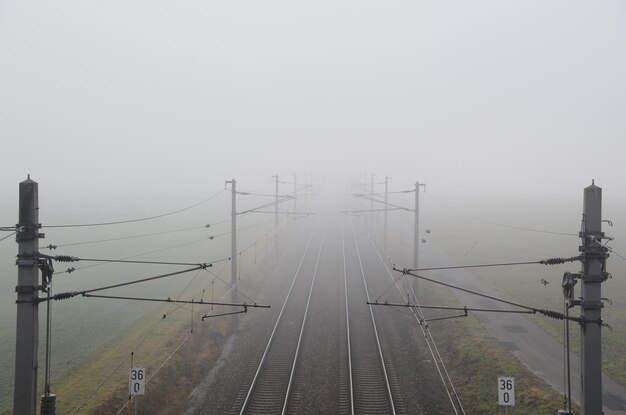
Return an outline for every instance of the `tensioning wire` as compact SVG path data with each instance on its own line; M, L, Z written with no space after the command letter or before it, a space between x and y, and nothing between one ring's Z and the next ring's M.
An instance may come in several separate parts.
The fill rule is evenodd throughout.
M472 265L450 266L437 267L419 268L416 269L412 268L407 268L406 271L418 271L439 270L456 269L471 268L490 267L509 266L530 265L534 264L547 265L553 265L562 264L568 262L572 262L581 260L582 256L575 256L577 257L561 258L551 258L543 260L519 262L501 263L480 264Z
M49 298L53 300L62 300L74 297L80 295L84 295L88 293L100 291L115 288L131 285L163 278L182 274L198 270L205 269L212 264L202 264L191 268L183 270L140 279L127 282L110 285L87 290L66 292L57 294ZM43 298L38 300L41 302L50 300Z
M52 259L59 262L73 262L84 261L93 262L116 263L148 264L163 265L186 265L184 266L202 265L202 263L178 262L156 261L123 260L125 259L104 259L84 258L74 257L62 255L52 256L43 255L39 255L43 257Z
M165 251L178 248L209 240L209 238L205 237L204 238L168 247L146 252L122 258L119 260L125 260L151 254ZM101 262L103 263L98 263L81 267L74 269L70 269L56 273L57 274L70 273L76 271L94 267L101 266L106 264L106 262ZM212 261L213 263L222 261L222 259L216 261Z
M461 412L465 415L465 411L458 397L454 384L451 379L445 364L440 354L436 343L428 325L420 321L425 319L424 315L418 303L418 309L411 308L414 317L417 321L424 335L429 350L436 368L453 408L454 412L458 414L452 395L454 396ZM409 299L408 294L405 298L400 288L397 283L399 281L394 278L389 268L385 262L381 253L377 248L373 240L369 238L377 254L389 277L393 282L392 286L395 286L406 301ZM411 289L417 304L417 296L412 286ZM444 379L447 378L448 382ZM450 388L448 387L449 382ZM451 387L452 393L450 391Z
M120 361L114 369L107 376L81 403L74 411L72 414L73 415L77 414L87 402L104 386L126 361L125 357L124 359L120 359ZM152 325L142 337L131 349L131 353L134 353L154 331L158 325L160 325L166 315L170 315L172 308L176 306L176 304L171 304L167 312ZM179 295L178 297L179 299L190 284L199 274L201 270L197 270L192 279L187 284L183 291ZM181 306L178 306L179 309Z

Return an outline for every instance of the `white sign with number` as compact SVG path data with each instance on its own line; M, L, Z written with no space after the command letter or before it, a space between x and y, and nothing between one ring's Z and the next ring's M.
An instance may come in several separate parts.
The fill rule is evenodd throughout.
M500 406L515 406L515 386L513 377L498 377L498 397Z
M146 375L145 368L139 367L131 367L129 375L129 395L145 395L145 381Z

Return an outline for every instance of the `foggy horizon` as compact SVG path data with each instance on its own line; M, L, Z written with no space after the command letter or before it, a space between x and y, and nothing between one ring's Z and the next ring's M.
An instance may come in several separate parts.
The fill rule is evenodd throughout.
M15 198L17 184L29 174L41 184L41 190L65 198L78 194L129 195L141 188L147 192L218 188L225 179L271 181L271 175L308 171L322 172L329 179L369 170L410 185L417 179L438 192L575 196L594 179L608 197L623 193L626 117L626 6L620 1L439 2L343 3L246 2L234 4L215 2L65 2L39 5L4 0L0 7L0 125L4 147L2 186L3 201Z

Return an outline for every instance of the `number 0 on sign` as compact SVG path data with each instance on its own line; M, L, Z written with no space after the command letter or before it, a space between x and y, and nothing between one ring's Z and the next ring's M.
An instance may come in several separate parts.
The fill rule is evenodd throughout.
M131 367L129 375L129 395L145 395L145 381L146 375L145 368L139 367Z
M515 406L515 392L514 377L498 377L498 397L500 406Z

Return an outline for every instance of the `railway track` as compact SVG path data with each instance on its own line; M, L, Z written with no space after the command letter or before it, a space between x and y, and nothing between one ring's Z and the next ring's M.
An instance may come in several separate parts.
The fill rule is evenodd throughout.
M444 406L450 395L443 394L441 385L437 381L441 375L433 365L429 340L419 335L413 315L381 307L369 306L366 302L382 292L396 302L402 295L385 265L379 252L356 222L329 215L325 231L317 225L292 246L288 260L282 263L272 284L263 287L267 299L276 306L272 315L249 322L251 327L239 334L234 347L239 350L224 367L221 379L212 386L203 409L194 413L205 415L278 414L336 414L343 415L366 414L451 414Z
M347 242L342 220L341 227L341 257L331 266L329 259L321 253L328 237L323 230L315 256L311 253L317 231L310 238L263 351L254 359L255 363L230 411L231 415L258 414L268 415L275 414L336 413L343 415L368 414L402 415L406 413L401 398L398 383L389 354L393 350L385 350L377 327L373 309L367 304L369 293L361 256L353 228ZM337 330L339 338L331 348L326 340L333 330ZM327 272L318 278L319 261L325 262ZM311 391L311 385L325 384L324 392ZM330 294L323 284L337 283L335 292ZM335 366L322 363L329 360L337 362ZM324 320L318 316L322 311L326 312ZM338 231L332 235L338 240ZM329 389L337 392L328 394ZM321 371L319 365L327 368ZM329 399L335 402L322 402Z
M307 319L313 288L315 284L320 257L325 235L325 230L321 238L313 272L307 279L303 268L303 264L307 256L315 231L311 236L294 277L277 319L252 380L249 383L249 387L241 404L234 406L241 408L233 413L266 415L273 414L286 414L288 398L293 387L294 371L297 362L303 334Z
M369 299L369 293L359 249L353 227L352 228L352 239L354 243L354 253L352 262L347 264L345 237L342 229L342 239L344 263L345 311L347 334L348 370L350 401L350 409L349 414L403 414L404 412L396 383L397 381L385 357L372 307L366 304Z

